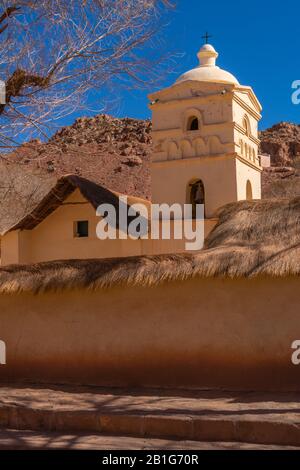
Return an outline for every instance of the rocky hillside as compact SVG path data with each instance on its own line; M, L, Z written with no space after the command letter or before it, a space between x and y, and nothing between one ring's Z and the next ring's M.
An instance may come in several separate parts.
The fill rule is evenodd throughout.
M291 197L300 195L300 125L285 122L281 122L260 133L261 145L261 153L266 153L271 155L271 168L264 171L262 177L262 193L264 198L270 198Z
M30 210L34 207L39 200L49 191L58 176L71 173L80 175L121 193L151 199L150 175L151 129L151 122L126 118L122 119L116 119L107 115L99 115L92 118L78 118L72 126L62 128L46 144L39 141L32 141L20 147L12 154L0 160L0 233L15 223Z
M261 145L261 152L266 153L271 155L272 166L293 166L298 163L297 160L300 160L300 125L285 122L281 122L276 124L270 128L265 130L260 133Z
M10 161L17 161L26 167L42 170L49 175L58 176L69 173L81 175L116 191L141 197L150 198L150 171L149 161L151 149L151 122L127 118L117 119L107 115L99 115L92 118L78 118L72 126L64 127L58 132L45 144L38 141L32 141L22 146L10 157Z

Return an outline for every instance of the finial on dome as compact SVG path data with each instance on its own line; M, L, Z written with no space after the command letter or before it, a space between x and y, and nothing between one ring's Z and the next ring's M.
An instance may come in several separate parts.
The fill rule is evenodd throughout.
M216 60L218 56L218 54L212 45L208 44L204 44L197 55L199 59L201 68L202 67L212 67L216 66Z

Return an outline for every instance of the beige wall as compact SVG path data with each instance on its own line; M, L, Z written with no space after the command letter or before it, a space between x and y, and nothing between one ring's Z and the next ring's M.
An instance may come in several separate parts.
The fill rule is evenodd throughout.
M158 240L144 239L134 240L130 239L124 240L99 240L96 235L96 226L100 220L91 204L84 199L77 189L63 204L33 230L17 231L10 232L1 238L1 265L22 263L23 264L62 259L78 259L119 257L134 256L146 254L176 253L185 251L186 239L178 240ZM89 220L89 238L74 238L73 231L74 221ZM217 221L214 219L205 221L205 237L211 230Z
M247 199L246 189L247 187L247 182L249 182L251 186L252 194L252 199L261 199L261 173L255 169L247 165L245 165L243 161L236 159L237 196L238 200L242 200Z
M19 232L17 231L16 231L8 233L5 237L1 237L1 265L14 264L19 263L20 256L19 247Z
M263 278L250 280L195 279L184 282L169 283L153 288L132 287L114 288L96 291L84 290L39 294L0 295L0 339L7 343L7 365L0 366L0 381L25 380L51 382L74 382L103 385L124 386L208 387L234 389L245 389L300 390L300 368L291 364L291 342L300 338L299 289L300 280L296 278L284 279Z
M152 199L153 203L160 203L164 202L169 204L178 203L182 205L190 202L188 195L189 184L194 181L200 179L203 181L205 190L205 205L206 217L213 217L218 208L227 203L237 200L237 186L235 166L235 157L219 156L215 158L206 157L173 161L169 162L153 163L151 169L152 175ZM165 180L169 184L163 184Z

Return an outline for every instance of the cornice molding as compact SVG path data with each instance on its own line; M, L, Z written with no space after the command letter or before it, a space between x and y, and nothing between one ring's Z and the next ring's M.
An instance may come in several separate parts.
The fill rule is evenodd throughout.
M192 164L199 163L199 161L203 161L211 163L216 159L221 160L231 159L235 157L235 153L230 153L228 154L213 154L187 158L182 158L171 160L157 161L153 161L152 160L151 165L159 167L170 166L175 166L185 164L191 165Z
M192 88L201 90L204 86L208 89L224 88L229 91L233 90L236 86L234 84L218 82L200 82L196 80L190 80L179 83L174 83L173 85L149 94L148 97L150 101L154 100L160 97L166 96L176 90L181 89L190 89ZM208 93L209 97L212 95Z
M232 94L233 93L229 92L224 95L214 93L214 94L205 95L201 96L194 96L178 98L171 99L167 101L159 101L153 104L149 103L148 105L149 109L153 111L156 108L167 106L171 107L183 102L187 103L188 104L195 104L195 100L197 100L197 102L204 102L211 98L213 98L219 101L228 102L232 101Z
M258 165L255 164L249 160L243 157L236 153L235 155L236 159L237 159L241 162L254 169L262 173L263 169Z
M237 159L241 162L254 169L262 173L263 169L249 160L244 158L236 153L228 153L226 154L219 154L193 157L189 158L183 158L171 160L155 161L151 161L151 166L160 168L169 166L172 167L180 165L191 165L199 163L199 161L213 164L215 160L224 160Z
M258 121L262 118L261 114L257 112L246 103L238 96L235 93L233 96L233 101L235 101L237 103L245 110L250 114Z

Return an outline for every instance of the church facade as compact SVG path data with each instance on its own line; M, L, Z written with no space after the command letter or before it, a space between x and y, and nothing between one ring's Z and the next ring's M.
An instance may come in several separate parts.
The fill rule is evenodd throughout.
M154 150L151 165L152 187L152 203L205 203L205 217L210 218L214 216L217 209L227 203L247 199L261 199L261 168L258 153L259 142L258 137L258 123L261 117L262 108L251 87L241 86L233 75L219 68L216 64L218 54L211 45L205 44L198 53L200 63L198 67L185 73L170 87L150 95L152 113Z

